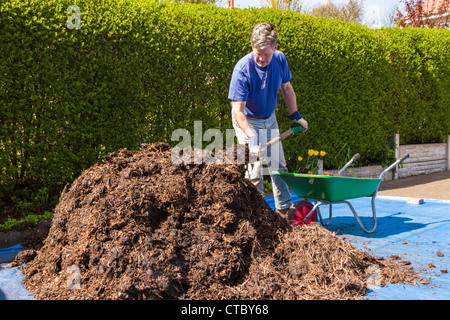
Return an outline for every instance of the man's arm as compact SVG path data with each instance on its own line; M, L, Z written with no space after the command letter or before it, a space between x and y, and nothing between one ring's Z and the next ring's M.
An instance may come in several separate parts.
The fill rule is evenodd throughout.
M239 126L244 132L247 136L249 138L253 136L256 136L256 134L249 124L247 118L244 113L244 111L246 103L245 101L237 101L233 100L232 103L232 111L234 119L235 119Z
M308 129L308 124L306 120L302 118L300 114L297 109L296 98L296 96L293 88L289 81L288 83L283 83L281 86L283 97L287 106L289 114L289 118L292 122L301 125L304 129L301 131L304 132Z
M282 82L281 87L283 98L287 106L289 114L290 115L296 112L297 111L297 107L296 98L295 92L290 82L286 82L288 83L283 83Z

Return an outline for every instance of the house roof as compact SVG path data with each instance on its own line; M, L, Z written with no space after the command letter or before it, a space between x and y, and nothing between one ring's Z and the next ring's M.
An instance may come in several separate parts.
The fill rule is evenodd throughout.
M447 9L444 11L446 11L450 10L450 1L446 0L425 0L423 6L423 12L424 14L435 13L439 12L439 10L443 9Z

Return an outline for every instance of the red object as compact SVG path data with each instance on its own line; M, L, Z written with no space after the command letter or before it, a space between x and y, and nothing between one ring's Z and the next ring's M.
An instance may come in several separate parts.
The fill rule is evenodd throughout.
M293 224L294 226L298 225L309 224L312 222L316 222L317 221L315 212L311 215L307 221L305 223L304 219L312 209L312 205L308 203L304 203L306 204L301 204L296 210L293 215Z

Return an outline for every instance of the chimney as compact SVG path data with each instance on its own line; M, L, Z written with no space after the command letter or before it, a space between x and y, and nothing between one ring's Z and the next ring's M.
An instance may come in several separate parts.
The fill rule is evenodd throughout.
M227 8L234 8L234 0L229 0L227 3Z

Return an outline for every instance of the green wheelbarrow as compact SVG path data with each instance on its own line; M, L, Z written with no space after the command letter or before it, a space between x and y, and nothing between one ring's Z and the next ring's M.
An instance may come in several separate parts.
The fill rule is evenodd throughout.
M348 205L362 230L367 233L373 233L377 226L375 200L378 189L384 175L395 167L409 157L409 154L398 160L382 172L378 178L365 178L343 177L339 175L352 163L360 157L358 153L338 172L338 176L333 176L306 174L299 174L280 172L272 172L278 175L297 196L304 199L293 204L288 211L288 218L292 221L294 225L308 224L313 221L317 221L317 215L322 225L326 226L330 223L332 216L332 204L343 203ZM373 225L372 229L369 230L365 227L351 203L348 200L362 197L371 197ZM324 223L319 207L325 204L329 205L329 216L328 221Z

